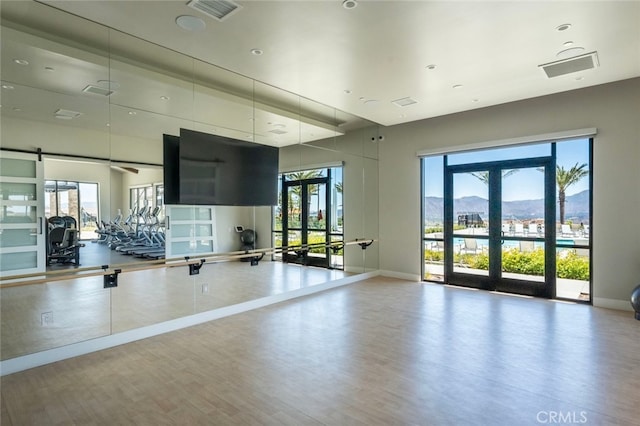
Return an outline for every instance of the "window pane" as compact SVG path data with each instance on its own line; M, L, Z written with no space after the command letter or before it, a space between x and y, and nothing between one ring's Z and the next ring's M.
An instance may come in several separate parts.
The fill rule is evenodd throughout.
M509 160L551 156L551 143L544 143L542 144L533 144L511 147L495 149L490 149L456 153L448 155L447 160L449 165L454 165L478 163L505 160Z

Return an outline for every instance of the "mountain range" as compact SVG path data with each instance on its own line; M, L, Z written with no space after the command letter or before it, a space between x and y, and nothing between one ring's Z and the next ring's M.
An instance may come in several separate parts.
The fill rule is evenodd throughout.
M502 216L506 219L522 220L539 219L544 217L544 204L543 199L508 201L503 203L503 209ZM589 218L589 190L583 191L566 197L565 210L565 220L571 220L574 222L588 222ZM469 196L459 198L454 200L454 215L465 213L479 213L485 218L488 213L488 200L481 197L473 196ZM441 222L444 209L444 202L442 197L436 197L428 196L424 198L425 214L425 219L434 221ZM557 204L556 209L556 216L559 217L559 207Z

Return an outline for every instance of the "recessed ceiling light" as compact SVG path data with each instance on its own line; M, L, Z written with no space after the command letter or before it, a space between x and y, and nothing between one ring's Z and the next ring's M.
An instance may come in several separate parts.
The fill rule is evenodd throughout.
M344 92L346 94L352 94L352 91L348 89L345 89Z
M2 84L1 88L8 90L13 90L14 88L14 86L7 84Z
M426 69L431 70L432 70L436 69L436 65L434 64L429 64L431 65L427 65L426 68Z
M23 65L24 66L29 65L29 62L27 60L19 59L14 59L13 62L19 65Z
M355 0L344 0L342 4L342 6L346 9L353 9L357 7L358 5L357 1Z
M366 102L366 98L364 97L359 97L359 100L364 102L365 100Z
M183 29L187 31L203 31L206 27L206 23L200 18L194 16L188 15L183 15L177 17L175 21L178 26Z
M560 58L569 58L580 54L585 50L583 47L579 47L575 46L577 47L572 47L558 52L556 56Z
M264 54L263 50L256 48L254 48L250 50L250 53L256 56L259 56Z
M375 99L370 99L365 101L364 100L364 104L369 106L377 104L379 101Z
M45 67L44 69L47 71L52 72L56 70L52 67Z
M457 84L451 87L454 89L459 89L463 87L463 85L459 84Z
M571 24L567 24L569 23L560 25L557 27L556 28L557 31L565 31L571 28Z
M475 103L479 101L479 99L472 99L472 103L473 102Z
M22 109L17 107L13 107L12 110L16 112L21 112L22 110Z
M128 114L131 115L135 115L138 114L134 111L129 111Z
M167 96L163 96L165 95L159 97L161 98L159 99L163 100L167 100L171 99Z
M572 46L574 42L572 41L567 41L563 43L564 48L565 47L569 47Z
M579 76L575 78L575 80L580 81L584 79L584 78L583 76Z

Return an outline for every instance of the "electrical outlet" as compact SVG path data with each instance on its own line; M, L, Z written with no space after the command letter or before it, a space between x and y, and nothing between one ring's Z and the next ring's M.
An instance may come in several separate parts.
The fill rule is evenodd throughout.
M202 294L209 294L209 285L207 283L203 283L205 284L202 284Z
M41 315L41 325L44 327L52 326L53 324L53 314L50 310L49 312L43 312Z

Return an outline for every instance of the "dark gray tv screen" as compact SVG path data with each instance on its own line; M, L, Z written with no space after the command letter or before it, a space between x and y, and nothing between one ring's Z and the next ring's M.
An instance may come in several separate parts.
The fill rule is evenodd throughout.
M178 182L179 204L194 205L259 206L271 206L277 204L278 161L279 157L278 148L216 135L180 128L178 170Z

